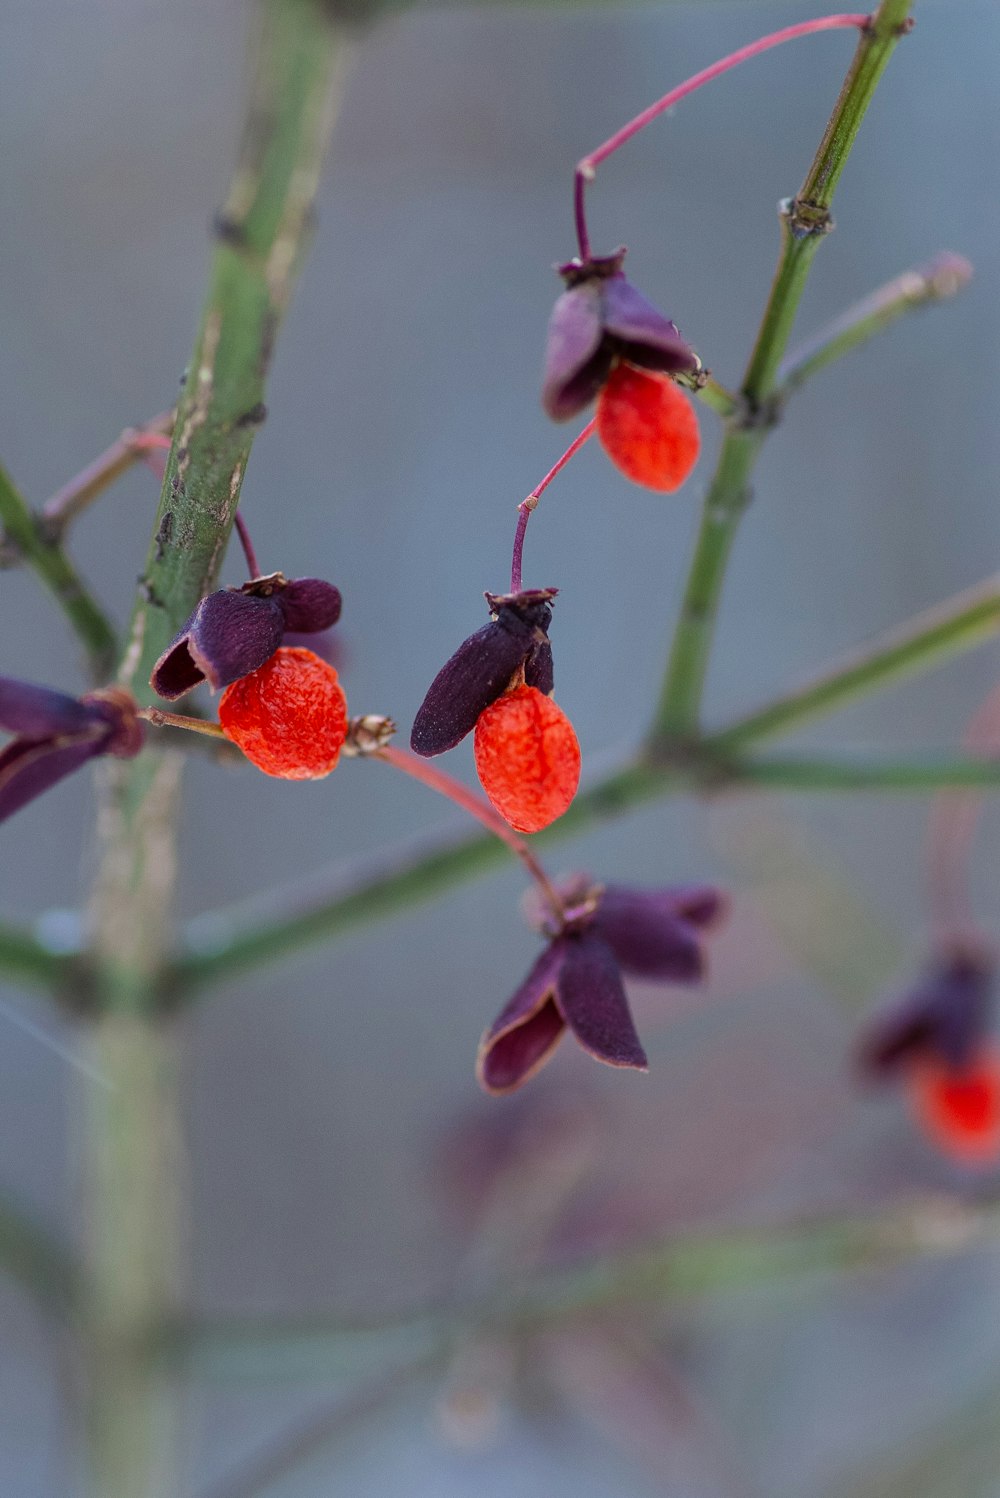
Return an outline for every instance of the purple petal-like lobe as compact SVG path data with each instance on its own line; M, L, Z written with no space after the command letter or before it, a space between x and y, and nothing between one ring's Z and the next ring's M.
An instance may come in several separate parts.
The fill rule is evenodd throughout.
M602 322L604 333L616 342L619 352L632 363L669 374L694 373L699 367L699 360L671 320L667 318L636 289L621 272L600 283L602 298Z
M609 885L603 890L594 918L593 927L609 944L625 971L637 976L681 983L695 983L704 976L705 956L697 928L717 919L725 904L721 893L710 888L646 889Z
M76 737L68 740L20 738L8 745L0 755L0 821L4 820L101 752L103 735L95 729L89 738Z
M462 644L434 679L414 720L410 742L413 752L424 757L434 756L454 747L473 729L481 713L502 695L518 667L522 665L532 647L531 633L513 633L494 620L482 628Z
M275 597L260 597L229 589L210 594L201 601L181 631L155 665L150 680L158 695L168 700L177 700L204 680L216 691L257 669L269 659L281 644L285 627L285 616Z
M86 733L93 725L93 715L84 704L75 698L54 690L14 679L0 678L0 727L14 733L40 739L55 735Z
M291 580L273 596L284 614L286 630L304 633L320 632L333 626L340 618L342 603L340 591L333 585L321 579L304 578Z
M611 359L602 348L603 332L601 317L602 295L600 282L595 279L581 282L562 293L556 301L549 321L543 374L542 405L548 415L555 421L566 420L584 409L598 392L610 369Z
M548 947L538 958L526 979L480 1042L477 1064L477 1075L481 1085L491 1093L504 1093L517 1088L538 1070L550 1056L565 1028L565 1022L554 1001L555 988L566 953L566 941L557 941Z
M922 979L871 1022L858 1047L858 1059L862 1069L874 1075L892 1075L922 1056L931 1056L959 1070L969 1066L979 1049L990 1025L994 980L993 964L982 954L963 951L946 954L930 967Z
M647 1070L648 1062L634 1027L615 956L605 941L592 930L579 935L564 938L565 955L558 971L556 1001L566 1021L578 1041L595 1058L610 1065Z

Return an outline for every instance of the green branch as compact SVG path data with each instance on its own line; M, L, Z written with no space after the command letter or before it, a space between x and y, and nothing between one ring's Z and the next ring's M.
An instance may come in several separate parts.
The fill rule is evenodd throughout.
M88 1094L84 1155L87 1257L88 1445L93 1494L149 1498L177 1491L172 1434L172 1388L155 1362L150 1334L172 1316L183 1264L179 1085L175 1034L158 1013L170 938L180 756L157 746L131 761L105 766L101 864L93 910L90 958L96 1014L88 1035L113 1089ZM141 700L151 700L148 677L156 659L201 597L215 587L254 437L266 415L263 398L273 350L307 242L345 47L327 0L264 0L252 95L236 175L219 218L207 301L178 408L161 498L118 679Z
M709 793L749 785L787 791L889 790L926 791L952 786L994 787L1000 780L999 762L960 757L925 761L844 762L827 759L754 760L740 753L748 745L798 727L894 680L905 678L1000 632L1000 581L992 579L951 599L875 643L862 653L734 724L693 745L624 766L578 795L565 815L532 841L542 847L644 802L683 788ZM502 864L510 855L503 842L485 832L448 837L358 870L335 874L286 897L269 893L265 900L205 916L188 928L185 945L167 980L174 1001L189 999L197 990L428 899L448 888Z
M29 565L52 594L65 614L86 652L91 675L97 683L105 681L113 668L117 646L115 632L104 612L88 590L60 545L46 536L44 529L4 469L0 468L0 518L6 539L12 543L17 557Z
M921 1258L936 1258L969 1251L1000 1239L1000 1213L995 1205L965 1207L922 1201L894 1205L886 1212L858 1218L840 1217L771 1228L693 1232L672 1237L665 1243L566 1268L535 1272L526 1286L504 1287L462 1305L420 1311L364 1326L316 1315L294 1321L216 1320L180 1332L174 1347L185 1354L184 1369L205 1379L228 1381L331 1378L373 1358L426 1353L450 1339L480 1329L496 1332L532 1331L551 1323L609 1308L645 1306L664 1311L715 1295L734 1294L764 1286L798 1287L811 1281L821 1284L831 1275L885 1270Z
M786 359L779 368L777 397L782 400L820 371L881 333L907 313L953 297L969 283L973 273L970 262L954 252L944 251L923 266L905 271L857 303L827 325Z
M70 982L76 970L76 960L71 956L54 952L24 928L4 922L0 924L0 978L18 981L31 988L39 988L51 994L59 992Z
M1000 757L992 759L947 757L910 760L844 760L818 757L786 758L736 760L730 773L724 760L720 767L720 783L739 787L752 786L784 792L835 791L855 791L914 792L961 788L1000 789ZM705 771L704 786L711 788L710 772Z
M818 716L825 715L886 684L923 671L942 659L994 637L1000 630L1000 574L960 594L875 641L862 652L707 738L706 746L725 752L737 751L800 726Z
M750 420L731 425L724 439L717 468L704 503L701 522L650 737L654 747L696 738L703 694L726 567L740 520L749 498L751 475L771 420L775 384L814 255L824 235L833 227L829 204L876 85L907 22L910 0L882 0L861 40L824 136L799 195L782 206L782 254L742 387Z

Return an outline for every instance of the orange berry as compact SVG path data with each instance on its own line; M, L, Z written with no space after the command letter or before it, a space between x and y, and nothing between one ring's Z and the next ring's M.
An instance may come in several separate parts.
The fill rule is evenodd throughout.
M622 362L611 373L600 394L597 407L597 429L600 440L612 462L633 482L656 491L672 492L680 487L694 467L700 451L700 432L692 402L673 381L661 374L641 370Z
M967 1066L958 1069L934 1057L925 1057L915 1064L910 1075L910 1099L917 1118L927 1137L945 1153L966 1164L987 1164L1000 1157L1000 1056L995 1047L985 1046Z
M322 778L335 768L347 731L347 703L335 669L307 648L281 646L263 666L226 687L219 701L219 720L224 732L260 770L269 775L294 780Z
M474 744L476 766L483 789L494 807L516 831L530 833L543 829L563 814L572 802L579 782L581 757L578 741L569 719L551 699L535 687L521 685L501 696L481 713L476 724Z

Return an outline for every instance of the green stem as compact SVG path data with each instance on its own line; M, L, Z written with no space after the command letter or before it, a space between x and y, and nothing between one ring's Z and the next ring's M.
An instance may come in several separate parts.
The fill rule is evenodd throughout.
M730 753L798 727L816 717L827 714L888 683L919 672L963 649L967 649L995 636L1000 629L1000 575L958 595L872 643L864 651L712 735L705 742L708 747Z
M464 833L422 844L409 853L394 856L359 871L336 872L318 887L315 882L283 898L280 893L202 918L189 929L187 946L172 969L170 991L174 998L187 999L200 988L247 971L357 926L431 899L444 890L487 871L510 859L506 846L490 833ZM669 783L683 783L679 773L662 766L640 764L627 766L578 796L563 818L532 839L532 846L549 843L661 794Z
M650 746L654 752L679 741L693 740L697 734L701 699L708 666L723 581L739 520L751 496L750 477L765 434L760 430L730 429L724 437L718 463L703 505L698 532L668 658L668 663L654 718Z
M688 376L682 375L676 376L676 382L687 389L701 402L727 420L737 416L741 410L741 400L723 386L706 371L699 375Z
M967 285L973 273L972 265L963 257L946 250L921 267L905 271L844 312L791 354L778 370L778 398L783 400L817 373L882 332L907 313L954 296Z
M90 1294L87 1309L90 1385L88 1436L94 1498L152 1498L179 1491L170 1468L171 1392L153 1357L154 1334L173 1314L182 1261L180 1112L173 1039L161 1014L173 881L180 755L155 747L133 760L106 766L100 826L102 853L92 924L93 1043L112 1090L93 1089L87 1100L84 1167ZM326 0L265 0L255 79L237 172L219 221L207 302L181 399L151 544L118 677L143 702L152 698L148 680L153 663L200 598L216 585L254 436L266 414L262 400L276 336L302 260L345 47Z
M752 786L786 792L875 790L880 791L917 792L964 787L1000 790L1000 759L955 758L874 761L815 758L768 758L761 759L738 759L730 766L723 761L720 767L720 781L735 787ZM711 788L711 771L705 771L705 787Z
M161 1326L177 1306L182 1257L182 1168L175 1038L167 1028L137 1015L108 1014L95 1021L90 1034L90 1059L108 1084L88 1087L83 1100L85 1235L87 1274L82 1305L87 1354L87 1435L94 1498L154 1498L178 1491L171 1377L158 1355Z
M818 151L798 196L782 207L782 242L778 268L741 389L750 419L732 424L724 439L715 475L709 488L650 737L653 748L691 740L697 736L702 699L728 557L749 495L752 471L773 414L775 384L814 255L823 236L833 227L829 204L876 85L907 22L910 0L882 0L860 42Z
M8 923L0 923L0 974L5 979L16 980L29 987L42 989L51 994L60 991L74 975L76 965L73 957L53 952L27 930Z
M189 1354L185 1364L195 1375L211 1380L311 1379L342 1375L346 1359L368 1359L378 1350L386 1358L399 1349L422 1350L477 1327L506 1331L529 1329L605 1309L640 1305L667 1310L714 1295L739 1293L771 1284L785 1289L836 1274L881 1270L917 1259L944 1257L998 1241L1000 1216L995 1205L965 1208L918 1200L866 1218L836 1217L775 1228L694 1232L673 1237L665 1243L562 1269L535 1272L526 1286L502 1288L463 1305L417 1312L364 1327L316 1316L288 1322L215 1321L191 1328L179 1341Z
M1000 606L994 586L988 626L975 592L963 595L963 608L954 619L923 624L878 645L872 656L854 661L758 714L695 745L675 760L668 757L624 766L577 796L566 814L531 842L550 843L682 787L706 793L749 785L787 791L894 790L915 792L964 785L990 787L1000 783L1000 762L958 758L935 761L842 762L819 759L757 760L733 757L741 742L762 737L767 718L780 713L786 729L943 656L969 647L1000 628ZM358 871L340 872L284 897L270 893L264 899L203 917L189 928L184 948L172 968L166 986L173 1002L188 1001L202 989L362 925L431 899L452 886L485 873L504 860L504 846L492 836L474 833L448 837Z
M65 614L86 652L91 676L97 684L105 681L112 670L117 646L115 633L106 615L87 589L71 562L58 543L47 538L39 521L4 469L0 468L0 519L6 536L15 547L17 555L27 563L50 591Z

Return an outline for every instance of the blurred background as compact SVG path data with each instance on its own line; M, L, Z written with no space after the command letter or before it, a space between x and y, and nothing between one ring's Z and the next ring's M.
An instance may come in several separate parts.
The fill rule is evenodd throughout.
M663 800L552 851L549 867L634 882L720 881L736 896L705 993L632 988L650 1076L604 1072L571 1046L516 1100L480 1096L471 1070L478 1037L532 962L538 941L520 920L517 866L211 995L185 1027L194 1303L205 1312L373 1315L488 1286L528 1263L702 1230L869 1209L904 1192L988 1192L931 1153L896 1096L859 1090L848 1062L860 1015L923 957L925 797L839 794ZM344 591L343 676L353 712L388 712L406 727L439 665L486 618L481 592L505 586L517 505L565 446L538 408L538 368L558 261L572 253L571 166L666 87L761 33L822 11L814 1L707 0L645 8L417 8L361 42L319 204L319 230L283 334L242 503L264 568L330 576ZM377 1495L681 1498L1000 1495L1000 1261L987 1247L892 1271L824 1277L599 1319L528 1340L457 1347L447 1366L351 1405L352 1369L302 1384L190 1389L185 1404L188 1494ZM1000 14L992 0L922 0L917 31L894 58L851 158L801 312L802 335L896 272L950 247L972 258L977 278L958 301L913 317L809 386L767 446L728 578L708 701L718 723L997 565L1000 212L996 71ZM243 0L39 0L6 10L0 53L3 231L0 453L21 488L38 503L121 432L171 404L189 352L205 284L211 214L224 197L239 130L249 11ZM776 201L798 188L846 69L853 41L835 32L779 49L695 97L602 168L589 202L595 248L629 244L631 276L672 315L722 381L738 382L777 256ZM527 533L525 584L561 588L553 630L559 700L574 719L590 776L636 740L650 711L718 432L704 410L705 453L693 480L672 498L631 489L594 445L550 488ZM356 761L317 786L282 784L190 757L179 900L186 918L453 825L449 809L416 786ZM76 1222L74 1138L86 1076L73 1061L74 1035L33 1000L4 989L0 1023L0 1182L70 1234ZM12 1498L75 1498L60 1349L18 1289L0 1284L0 1491ZM93 868L92 793L71 780L3 828L2 911L67 932ZM997 652L992 646L817 726L797 742L830 749L946 749L996 678ZM157 497L155 479L136 468L75 529L72 553L119 621L127 616ZM76 645L29 573L0 574L0 671L77 690ZM253 1487L256 1456L295 1421L327 1433L292 1471ZM983 926L997 935L996 814L981 826L972 885ZM448 767L472 777L470 745Z

